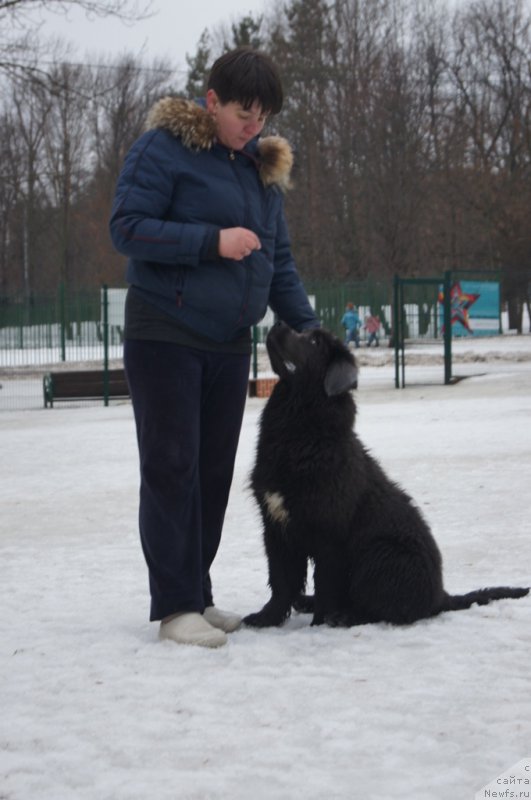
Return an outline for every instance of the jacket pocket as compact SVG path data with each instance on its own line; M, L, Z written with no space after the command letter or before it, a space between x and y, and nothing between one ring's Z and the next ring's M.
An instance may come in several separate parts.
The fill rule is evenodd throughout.
M273 263L260 251L256 251L243 262L246 268L245 277L245 287L239 317L236 323L236 327L252 326L262 319L267 310L270 288L273 275Z

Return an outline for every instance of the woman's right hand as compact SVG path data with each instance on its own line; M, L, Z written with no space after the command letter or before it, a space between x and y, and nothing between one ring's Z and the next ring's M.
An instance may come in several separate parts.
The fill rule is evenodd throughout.
M253 250L257 250L261 249L261 244L259 239L253 231L242 227L235 227L237 228L222 229L219 234L219 243L218 250L220 256L235 260L241 260L250 254Z

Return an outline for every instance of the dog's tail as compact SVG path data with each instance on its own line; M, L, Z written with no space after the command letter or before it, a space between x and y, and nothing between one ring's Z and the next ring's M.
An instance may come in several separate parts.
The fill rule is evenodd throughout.
M509 598L516 599L526 596L529 592L529 588L513 587L492 587L472 591L462 595L450 595L445 593L442 604L441 611L453 611L467 609L475 603L479 605L485 605L492 601Z

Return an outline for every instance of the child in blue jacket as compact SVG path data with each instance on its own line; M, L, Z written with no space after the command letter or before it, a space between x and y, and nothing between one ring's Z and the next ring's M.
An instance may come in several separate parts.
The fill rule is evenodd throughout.
M341 320L341 324L345 329L346 333L345 338L345 342L348 346L349 342L354 342L356 347L360 347L360 339L359 330L362 324L359 316L353 303L348 301L345 312Z

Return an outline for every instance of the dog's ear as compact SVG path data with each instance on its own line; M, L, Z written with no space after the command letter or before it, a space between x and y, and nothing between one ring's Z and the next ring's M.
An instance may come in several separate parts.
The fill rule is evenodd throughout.
M325 376L324 385L325 391L328 396L333 396L341 394L352 389L356 389L358 372L356 365L345 358L334 360L328 368Z

